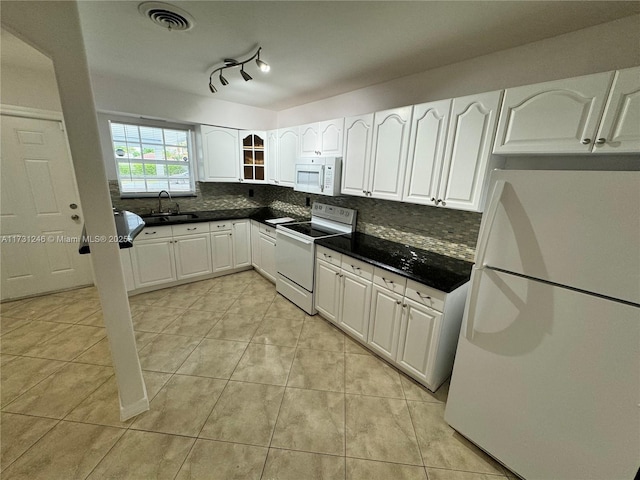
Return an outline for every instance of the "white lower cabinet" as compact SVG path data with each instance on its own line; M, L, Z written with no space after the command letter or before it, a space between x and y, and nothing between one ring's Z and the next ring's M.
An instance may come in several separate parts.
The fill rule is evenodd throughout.
M395 361L398 349L398 340L400 333L400 327L403 314L403 296L374 284L372 296L370 322L369 346L378 353L391 361Z
M260 270L269 280L275 283L277 274L275 258L276 239L263 234L261 234L259 238L259 253L261 260Z
M133 268L135 287L142 288L171 282L177 280L176 274L173 242L173 238L157 238L159 239L143 240L135 242L131 253Z
M315 307L321 315L338 326L350 335L434 392L451 374L468 287L467 283L446 294L398 275L319 246L316 253Z
M436 311L405 298L402 308L403 312L396 361L402 366L409 370L412 374L428 384L433 385L433 372L435 361L435 353L440 325L442 320L442 313Z
M225 231L218 231L211 233L211 246L213 261L213 272L216 273L233 269L233 245L232 230L230 229Z
M252 264L254 268L269 280L274 283L276 282L276 273L277 273L275 261L276 233L274 227L270 227L253 220L251 222L251 250Z
M174 250L176 265L177 278L182 279L204 275L212 273L212 267L210 241L210 236L208 232L201 234L180 236L174 239Z
M233 258L233 267L236 268L247 267L251 266L252 259L251 254L251 241L250 220L242 220L232 221Z
M200 280L219 273L232 272L251 267L252 261L251 226L249 219L215 222L206 222L154 227L146 227L135 240L133 248L121 256L128 291L143 289L147 291L190 280ZM132 286L129 282L127 265L131 271Z
M341 271L339 267L317 258L316 263L316 268L315 289L314 293L315 299L315 307L322 316L334 323L337 323L338 311L340 300L340 290L341 282L340 275Z

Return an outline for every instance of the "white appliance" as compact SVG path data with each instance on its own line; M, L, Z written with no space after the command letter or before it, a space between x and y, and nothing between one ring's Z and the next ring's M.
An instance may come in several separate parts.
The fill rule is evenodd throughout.
M276 290L312 316L316 313L313 296L314 284L315 252L315 243L317 239L352 233L355 229L357 210L323 204L313 203L311 221L281 225L276 226L276 268L278 273L276 280Z
M295 166L295 171L294 190L302 192L331 196L340 195L342 157L319 157L301 159Z
M640 464L640 172L552 171L494 171L492 179L493 194L482 220L474 268L445 413L447 423L526 480L633 479Z

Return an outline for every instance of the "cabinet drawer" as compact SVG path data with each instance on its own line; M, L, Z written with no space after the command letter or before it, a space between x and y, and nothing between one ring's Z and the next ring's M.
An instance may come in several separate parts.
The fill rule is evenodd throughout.
M276 229L275 227L271 227L263 224L258 224L260 233L262 233L274 239L276 238Z
M405 277L392 273L377 267L374 267L374 284L378 285L400 295L404 295L407 281Z
M336 266L341 267L342 255L334 251L321 246L317 246L316 257L329 263Z
M230 220L226 221L209 222L209 228L212 233L214 233L218 231L221 231L232 230L232 226L233 222Z
M341 268L345 271L353 274L370 281L373 279L373 273L374 267L368 263L346 256L342 256Z
M159 238L171 238L173 234L172 233L172 226L161 226L145 227L136 239L137 240L147 240Z
M414 301L420 304L425 305L437 311L442 312L444 308L444 304L446 295L445 293L426 286L411 280L407 280L407 285L405 295L405 297Z
M173 236L177 236L193 234L200 233L209 233L209 227L208 223L194 223L190 224L173 225L172 228Z

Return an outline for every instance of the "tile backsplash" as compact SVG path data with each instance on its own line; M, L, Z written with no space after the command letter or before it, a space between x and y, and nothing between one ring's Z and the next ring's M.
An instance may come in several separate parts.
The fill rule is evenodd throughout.
M222 183L206 183L196 182L196 197L179 197L175 200L180 204L181 211L206 210L218 210L267 206L294 214L309 216L311 208L306 206L306 198L310 197L310 203L318 202L352 208L358 211L357 231L367 234L473 262L481 218L481 213L470 212L382 200L349 196L331 197L300 193L288 188L266 185L257 185ZM139 213L149 213L150 209L157 209L157 198L120 199L117 181L110 181L111 198L114 207L133 211ZM253 197L249 196L249 190L253 190ZM163 206L168 201L163 198Z

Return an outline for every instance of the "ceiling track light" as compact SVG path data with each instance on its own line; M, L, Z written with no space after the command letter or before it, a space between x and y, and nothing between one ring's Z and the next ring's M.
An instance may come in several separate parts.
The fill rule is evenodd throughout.
M243 79L247 81L254 79L250 74L245 71L244 65L254 60L261 71L266 73L270 70L270 66L265 62L260 59L261 46L259 47L255 54L243 61L239 61L231 58L224 59L224 65L213 70L210 75L209 88L212 94L217 92L217 90L213 84L213 77L218 71L220 83L224 86L229 84L228 80L223 75L223 70L231 68L240 67L240 73Z

